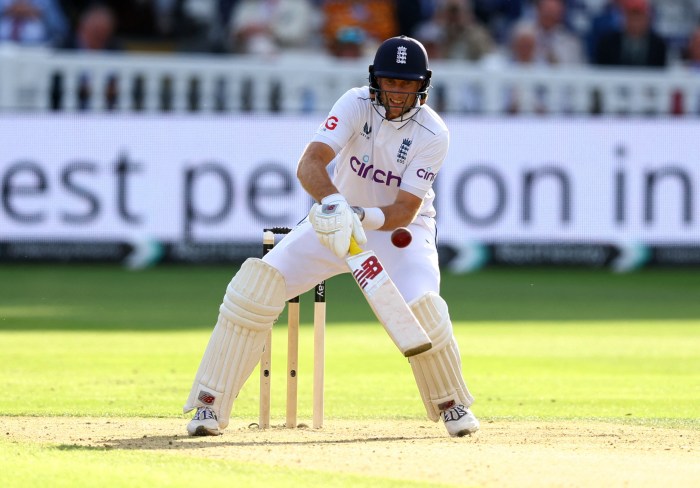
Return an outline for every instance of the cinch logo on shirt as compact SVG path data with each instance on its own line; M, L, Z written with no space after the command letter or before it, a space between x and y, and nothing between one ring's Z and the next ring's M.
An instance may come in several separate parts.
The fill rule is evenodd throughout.
M329 130L334 130L337 126L339 120L338 118L334 116L329 116L331 117L328 117L325 123L325 128Z
M433 181L435 177L435 173L431 172L431 168L423 169L425 168L421 168L416 171L417 176L424 180L429 181Z
M379 169L375 170L373 165L362 162L356 157L352 156L350 160L350 165L352 170L364 179L368 179L374 182L383 184L390 187L394 182L398 188L401 183L401 177L395 174L389 170L388 172Z

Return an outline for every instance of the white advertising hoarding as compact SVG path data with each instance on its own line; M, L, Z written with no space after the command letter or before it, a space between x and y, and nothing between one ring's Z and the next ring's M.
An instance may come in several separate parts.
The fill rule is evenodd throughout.
M667 242L700 244L700 123L675 121L577 120L542 119L506 122L502 120L450 121L452 137L449 161L439 175L441 198L441 218L448 228L442 231L452 237L494 241L512 240L611 241ZM448 229L452 225L457 225L467 230Z
M296 161L321 120L313 116L238 115L229 117L109 115L3 116L0 120L0 241L62 241L259 242L262 227L292 226L305 215L312 202L295 179ZM488 119L446 118L452 134L449 155L436 180L440 243L458 248L475 243L532 243L700 246L700 122L674 120L576 119Z
M61 238L100 240L142 238L175 241L187 238L209 240L246 240L258 236L263 225L296 223L309 205L309 199L294 180L295 161L315 127L309 120L257 117L210 119L206 118L91 116L42 117L0 118L2 202L0 208L0 239Z

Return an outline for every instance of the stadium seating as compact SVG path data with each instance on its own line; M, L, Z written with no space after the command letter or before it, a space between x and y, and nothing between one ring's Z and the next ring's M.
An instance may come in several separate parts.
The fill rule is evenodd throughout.
M368 60L343 60L320 54L313 57L289 53L271 58L222 55L111 53L94 54L0 45L0 112L41 111L190 112L276 112L285 113L326 112L339 95L352 86L366 84ZM444 114L510 115L678 115L693 117L700 115L700 76L681 67L658 70L603 69L586 66L578 68L493 69L463 62L438 61L431 64L434 74L431 104ZM518 104L511 103L515 96Z

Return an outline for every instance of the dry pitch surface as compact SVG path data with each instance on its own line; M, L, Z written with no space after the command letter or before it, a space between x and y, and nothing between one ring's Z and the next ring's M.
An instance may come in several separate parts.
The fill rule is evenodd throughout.
M700 486L700 431L596 422L517 422L505 421L483 422L481 431L472 437L453 439L446 437L442 425L416 421L327 421L322 430L274 428L264 432L243 425L237 418L222 437L189 438L184 431L186 419L69 418L59 417L0 417L1 436L12 442L86 446L162 453L166 455L226 459L323 471L340 472L425 482L426 486L437 483L465 486L610 486L657 487L661 484L675 487Z

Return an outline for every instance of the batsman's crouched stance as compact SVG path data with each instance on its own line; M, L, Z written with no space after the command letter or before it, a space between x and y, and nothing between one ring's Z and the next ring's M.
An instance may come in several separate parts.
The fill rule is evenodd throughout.
M313 283L347 271L343 260L322 244L307 220L294 229L262 260L251 258L246 261L227 288L216 325L200 366L184 411L197 407L197 413L188 425L189 435L218 435L228 424L233 401L260 359L266 334L282 311L286 299L300 294L313 287ZM408 305L433 344L431 349L409 359L428 418L436 422L442 418L450 436L463 436L478 431L479 423L469 409L473 399L462 376L460 357L446 303L435 290L439 288L436 247L423 244L435 235L429 219L412 224L410 228L416 237L411 245L400 253L393 253L389 232L367 231L367 247L374 250L395 280L404 297L414 297Z
M266 336L285 305L285 284L280 272L261 260L253 258L246 260L227 288L218 319L195 378L190 395L183 409L185 413L198 407L197 415L188 426L189 435L212 435L227 427L234 399L260 360Z
M184 410L198 409L188 426L190 435L216 435L227 426L234 399L260 359L267 334L289 299L300 295L330 277L351 271L363 294L398 348L408 358L429 418L434 421L442 419L450 436L463 436L479 430L479 422L469 409L473 401L462 376L460 357L446 303L440 296L440 271L438 263L434 181L447 157L450 137L446 124L427 103L432 73L425 48L417 40L402 36L388 39L379 46L369 72L369 86L350 88L334 105L325 121L320 125L298 161L297 178L314 202L307 219L295 228L261 259L248 259L230 283L216 324ZM398 227L409 227L415 238L402 250L393 246L389 235ZM334 162L332 177L327 171Z

